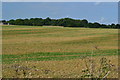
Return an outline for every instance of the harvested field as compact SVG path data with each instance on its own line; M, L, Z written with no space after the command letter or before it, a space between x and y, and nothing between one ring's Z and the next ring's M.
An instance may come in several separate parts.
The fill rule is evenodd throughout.
M101 58L105 58L109 61L110 59L111 63L111 64L115 65L115 70L108 75L107 77L112 78L117 78L118 74L117 75L118 61L118 30L116 29L105 29L97 28L99 29L91 28L77 28L61 27L33 26L3 26L2 50L3 50L2 56L3 58L3 77L6 78L11 78L15 77L24 78L67 78L80 78L82 74L82 70L86 67L85 64L84 60L88 59L92 59L95 62L96 68L100 66L100 60ZM20 71L16 73L16 69ZM22 74L24 73L24 70L26 74ZM89 65L89 60L88 63Z

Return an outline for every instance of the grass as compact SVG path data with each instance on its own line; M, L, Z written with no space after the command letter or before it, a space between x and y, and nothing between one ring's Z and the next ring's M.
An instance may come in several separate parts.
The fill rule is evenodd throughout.
M92 56L90 55L95 56L107 56L114 55L118 55L116 51L117 50L103 50L105 51L97 51L93 53L95 54L90 53L92 52L77 53L63 52L65 53L59 52L40 52L36 53L24 54L20 55L22 54L16 55L4 55L2 56L3 62L4 64L4 62L7 63L5 62L9 63L7 62L21 61L28 61L33 60L34 61L39 60L37 61L41 61L45 60L43 61L48 60L62 60L69 59L80 58L80 56ZM97 53L99 52L99 54Z
M40 68L39 67L44 65L48 70L49 67L47 66L52 66L49 68L56 67L55 70L61 69L61 64L62 65L67 68L64 74L62 70L60 73L55 72L56 74L57 75L53 75L52 73L48 75L48 74L41 73L40 76L45 78L46 77L63 77L63 74L65 78L66 77L75 77L74 74L77 75L81 74L78 72L77 71L83 69L84 66L85 68L84 64L81 59L87 57L91 57L91 56L97 60L97 58L105 57L110 59L114 63L117 65L117 61L118 61L116 57L118 54L118 30L116 29L103 29L97 28L99 29L91 28L74 28L64 27L66 28L61 27L57 27L37 26L3 26L3 30L2 47L3 52L2 56L3 60L3 66L5 67L3 73L4 77L11 77L16 75L14 74L9 74L12 70L13 72L15 71L11 68L8 68L8 66L12 66L19 63L24 64L21 66L27 66L31 67L36 64L36 67ZM69 66L73 66L78 64L79 62L76 60L80 60L80 62L83 67L79 66L81 68L76 68L76 71L69 72L73 67L68 67L67 63ZM33 71L33 73L36 73L36 71ZM65 76L65 73L69 75ZM35 75L35 79L37 76L38 75ZM60 65L58 64L56 63L60 63ZM62 67L64 70L65 68ZM30 63L30 64L26 64L28 63ZM54 69L51 70L54 71Z

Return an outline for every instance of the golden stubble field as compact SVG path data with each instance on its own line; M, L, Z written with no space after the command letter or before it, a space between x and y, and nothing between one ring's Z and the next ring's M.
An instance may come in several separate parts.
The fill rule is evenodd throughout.
M3 77L6 78L11 78L15 77L22 78L69 78L79 78L83 75L87 75L87 72L82 72L83 70L87 68L86 65L85 60L88 60L87 63L89 67L91 66L91 62L92 60L95 68L91 70L93 73L97 73L97 74L93 76L97 76L99 73L100 61L102 58L106 58L108 62L111 62L109 64L113 65L114 69L113 67L111 71L107 77L112 78L117 78L118 74L117 75L118 61L118 54L117 56L118 50L118 30L116 29L107 29L77 28L73 28L55 27L43 26L45 27L37 26L3 26L3 36L2 40L3 59Z

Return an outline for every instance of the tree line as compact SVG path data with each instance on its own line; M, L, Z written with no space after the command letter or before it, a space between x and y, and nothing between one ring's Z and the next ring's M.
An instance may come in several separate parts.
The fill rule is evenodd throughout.
M120 24L112 24L108 25L104 24L101 24L97 22L91 23L89 22L85 19L81 20L69 18L54 19L52 19L48 17L46 19L38 18L23 19L15 19L17 20L12 19L7 21L6 20L2 20L3 25L4 24L17 25L21 25L36 26L57 26L72 27L78 27L93 28L116 28L116 29L120 28Z

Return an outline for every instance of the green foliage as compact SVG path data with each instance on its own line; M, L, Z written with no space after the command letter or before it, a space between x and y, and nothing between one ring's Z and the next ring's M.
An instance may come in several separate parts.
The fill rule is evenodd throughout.
M70 18L55 19L50 19L48 16L46 19L38 18L24 19L19 19L13 20L13 19L8 21L4 20L2 20L3 24L5 24L9 23L11 25L21 25L36 26L57 26L72 27L79 27L94 28L118 28L116 29L120 28L120 25L118 24L104 25L106 24L100 24L96 22L94 23L89 23L86 19L80 20L78 20Z

